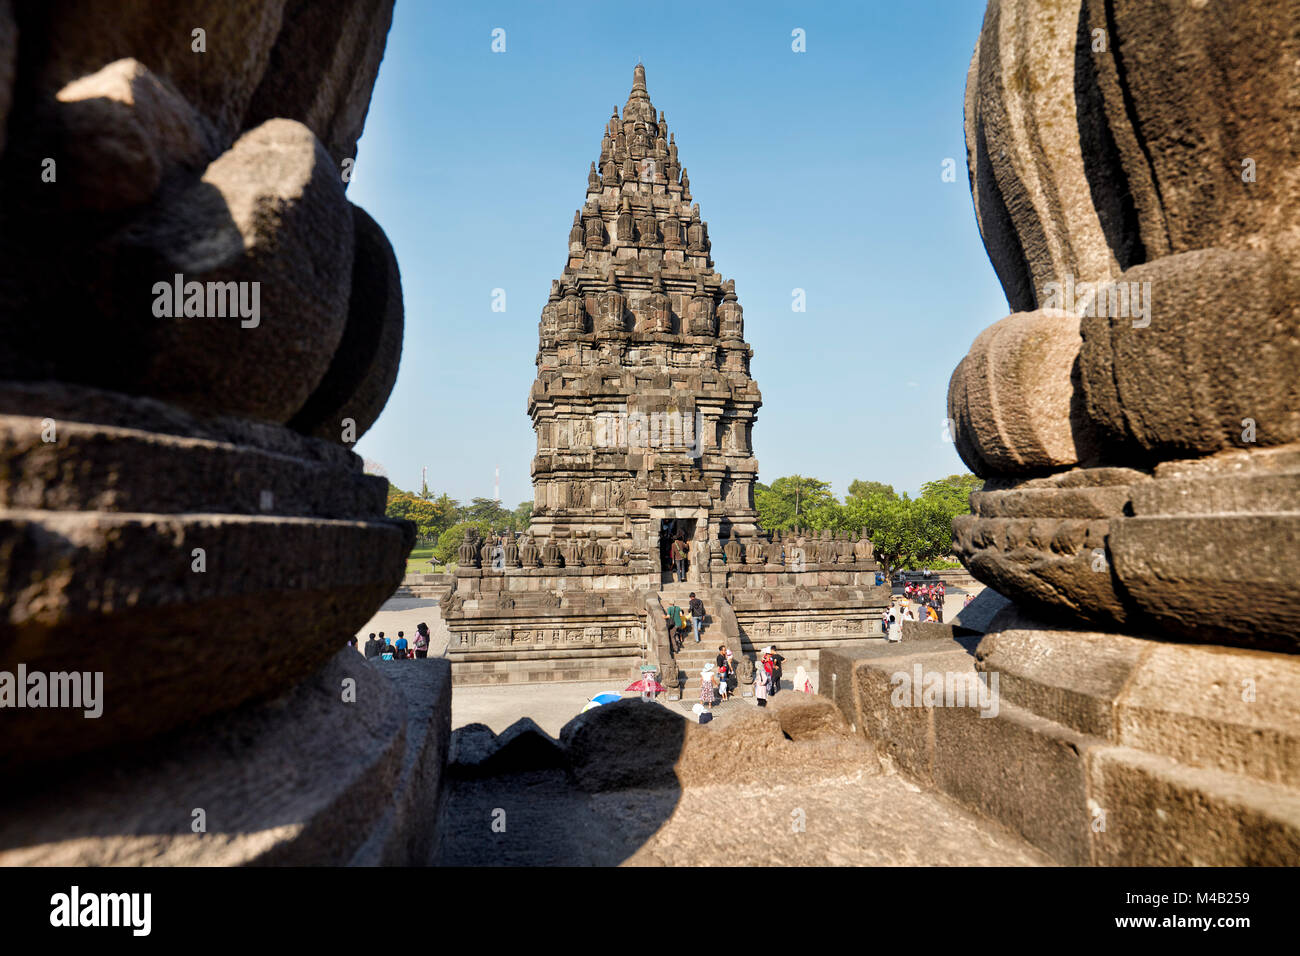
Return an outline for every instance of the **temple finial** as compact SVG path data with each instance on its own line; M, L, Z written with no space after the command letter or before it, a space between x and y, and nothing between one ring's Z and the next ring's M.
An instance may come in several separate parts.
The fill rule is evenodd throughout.
M646 78L644 66L639 62L634 69L634 73L633 90L646 91Z

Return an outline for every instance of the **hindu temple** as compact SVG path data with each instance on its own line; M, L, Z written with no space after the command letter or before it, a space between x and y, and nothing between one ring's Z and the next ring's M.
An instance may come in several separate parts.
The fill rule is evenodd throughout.
M621 678L647 659L671 671L667 647L655 638L669 600L684 606L690 590L702 596L719 638L734 641L737 657L772 639L811 657L821 644L876 634L889 592L875 584L877 567L869 541L763 533L752 495L759 471L751 440L762 396L750 372L751 357L735 283L715 269L709 232L664 113L655 109L647 90L645 68L638 64L626 104L609 116L570 230L565 265L540 313L537 371L527 402L538 444L532 467L534 508L529 532L516 541L466 540L460 550L458 576L441 608L453 636L449 652L456 681L479 682ZM688 544L686 582L675 582L668 549L677 538Z

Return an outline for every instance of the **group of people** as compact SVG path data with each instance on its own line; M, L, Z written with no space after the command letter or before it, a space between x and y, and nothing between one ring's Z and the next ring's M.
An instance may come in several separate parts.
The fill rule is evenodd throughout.
M674 653L680 651L684 644L686 621L688 616L693 630L695 642L700 643L705 613L704 605L694 592L690 592L687 611L674 604L666 609L664 616L669 628L669 644Z
M427 658L430 641L429 629L426 623L421 622L417 627L417 632L412 642L408 642L403 631L399 631L396 639L387 638L383 632L371 633L363 647L364 656L368 659L377 658L384 660L418 659ZM349 644L355 648L356 640L355 636Z
M699 698L701 714L710 713L714 704L728 700L739 683L733 653L726 645L722 644L714 662L705 665L700 672L700 685ZM775 645L763 649L755 666L753 678L756 702L759 707L765 707L767 699L779 692L784 656L776 652Z
M923 607L929 607L937 610L941 619L946 592L946 584L941 580L931 584L916 584L909 582L904 585L903 591L904 597L917 603Z
M890 606L882 614L882 632L891 643L902 639L902 625L905 620L942 623L946 590L946 586L942 580L929 584L916 584L909 582L904 585L902 599L894 598ZM966 604L971 600L968 594Z

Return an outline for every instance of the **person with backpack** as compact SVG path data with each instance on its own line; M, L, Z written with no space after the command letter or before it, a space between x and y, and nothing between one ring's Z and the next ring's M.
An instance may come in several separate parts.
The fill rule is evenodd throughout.
M394 659L406 659L407 655L408 643L404 636L404 632L399 631L397 640L394 645Z
M414 642L415 650L415 657L418 659L426 659L430 642L430 637L427 624L422 622L417 625L417 634Z
M684 623L683 610L673 603L666 611L665 618L669 625L669 632L670 646L675 651L680 651L684 642Z
M679 534L673 541L670 547L670 557L673 562L679 583L686 580L686 566L689 548L683 537Z
M703 619L705 610L701 600L697 598L695 593L691 591L688 607L689 614L692 624L696 643L700 643L700 636L703 625Z

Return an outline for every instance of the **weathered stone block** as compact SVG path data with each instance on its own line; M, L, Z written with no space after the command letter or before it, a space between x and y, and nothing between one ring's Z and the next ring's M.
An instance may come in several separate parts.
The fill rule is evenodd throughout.
M1165 757L1126 748L1096 748L1088 754L1088 785L1093 807L1104 814L1105 830L1093 834L1095 863L1114 866L1300 866L1300 793L1239 775L1184 766Z

